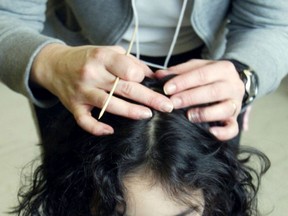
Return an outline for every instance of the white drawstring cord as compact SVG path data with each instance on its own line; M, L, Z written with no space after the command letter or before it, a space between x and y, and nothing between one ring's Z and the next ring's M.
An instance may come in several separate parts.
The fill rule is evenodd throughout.
M187 3L187 0L184 0L183 3L180 15L178 21L176 29L174 35L173 40L170 46L170 48L165 60L164 67L165 68L169 67L168 66L169 61L171 57L177 40L180 30L180 29L184 15Z
M176 29L174 35L172 43L171 43L169 51L166 57L164 66L159 65L147 62L145 63L148 65L161 69L166 69L170 58L171 58L172 53L175 46L180 29L184 14L187 2L187 0L184 0L179 18ZM138 15L136 8L135 0L132 0L132 6L134 15L135 23L134 31L129 46L128 50L126 51L126 55L129 55L133 45L135 37L136 37L136 55L139 60L140 54L138 31L139 24ZM117 85L119 81L119 77L116 77L116 78L113 85L111 90L99 114L98 119L100 119L103 115L112 97Z
M138 27L139 29L139 18L136 6L135 0L132 0L132 7L134 16L135 24L135 28L137 29L136 36L136 56L139 60L140 58L140 53L139 38Z
M182 22L184 17L185 11L187 4L187 0L183 0L183 2L177 25L176 28L170 47L163 66L145 61L143 61L146 65L154 67L160 69L167 69L169 62L176 44L177 40L180 30ZM137 10L135 0L132 0L132 6L134 15L135 23L135 28L137 25L137 29L139 28L139 19ZM136 56L139 60L140 58L139 35L137 30L136 36Z

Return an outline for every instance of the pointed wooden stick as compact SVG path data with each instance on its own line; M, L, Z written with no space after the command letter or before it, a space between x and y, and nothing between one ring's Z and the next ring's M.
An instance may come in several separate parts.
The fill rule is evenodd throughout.
M104 105L99 114L98 119L99 120L103 115L111 99L116 88L119 81L119 77L116 77L115 81L114 82L113 86L106 100ZM130 42L129 46L125 54L125 55L129 55L130 53L135 39L136 33L138 30L138 26L136 25L133 32L132 38Z

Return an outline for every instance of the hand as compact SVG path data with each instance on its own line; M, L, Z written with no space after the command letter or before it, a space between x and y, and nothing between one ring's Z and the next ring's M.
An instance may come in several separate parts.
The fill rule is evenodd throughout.
M252 109L252 105L250 105L246 108L243 118L243 124L242 129L243 131L247 131L249 130L249 126L250 114Z
M50 44L42 49L33 63L31 74L31 80L50 91L53 94L58 97L63 104L74 116L78 124L85 130L95 135L113 134L113 127L98 121L91 116L91 110L95 107L102 108L117 76L121 79L119 82L112 98L106 110L108 112L134 119L140 119L152 117L152 112L146 105L154 109L166 112L172 111L173 105L169 98L155 92L139 83L147 76L153 76L151 70L143 63L133 56L126 56L123 48L112 46L101 47L89 46L72 47L59 44ZM144 105L137 105L115 97L115 95L119 95L137 102Z
M178 75L168 81L164 86L164 90L167 95L171 95L171 100L173 103L175 109L180 108L212 103L210 106L191 108L187 113L189 120L193 122L207 122L220 121L224 123L224 126L210 127L210 132L214 134L219 140L227 140L232 138L238 134L239 130L237 121L237 117L241 110L243 95L244 97L244 85L239 76L233 64L229 61L195 60L191 60L191 61L171 67L166 70L160 70L156 72L155 76L161 78L172 73Z

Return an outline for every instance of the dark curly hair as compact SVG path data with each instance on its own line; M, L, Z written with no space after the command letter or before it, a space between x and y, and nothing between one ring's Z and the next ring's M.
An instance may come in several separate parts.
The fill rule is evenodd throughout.
M106 113L102 120L114 127L115 134L107 136L94 136L82 130L76 123L71 115L65 109L50 127L50 137L44 137L42 145L43 151L41 165L35 170L31 183L19 189L19 205L12 211L18 215L31 216L105 216L122 215L116 209L117 204L125 204L123 178L129 174L136 171L145 166L153 175L156 181L160 182L171 196L182 193L190 189L202 189L204 194L205 206L203 215L210 216L239 216L258 215L256 197L261 177L268 169L270 165L269 159L262 153L256 149L231 145L227 142L217 140L208 130L209 124L190 123L185 116L186 110L182 109L169 113L163 113L156 111L151 119L137 121ZM144 84L156 89L161 89L163 82L147 79ZM251 158L259 160L259 167L251 167L249 162ZM100 110L94 109L93 113L96 117Z

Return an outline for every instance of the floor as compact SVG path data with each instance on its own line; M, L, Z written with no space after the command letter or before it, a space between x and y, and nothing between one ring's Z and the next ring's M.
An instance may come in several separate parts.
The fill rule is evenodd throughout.
M286 78L276 92L256 101L254 104L250 118L249 130L243 134L242 145L251 145L258 148L266 153L272 162L272 166L267 175L263 178L261 190L259 196L259 203L260 209L263 215L278 216L286 216L288 211L288 141L288 78ZM32 115L27 100L22 96L13 92L0 83L0 96L1 100L0 105L0 168L1 172L0 177L0 215L8 215L6 212L9 208L17 203L16 195L20 181L20 175L22 167L40 154L37 145L39 141L36 128L32 120Z

